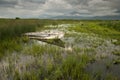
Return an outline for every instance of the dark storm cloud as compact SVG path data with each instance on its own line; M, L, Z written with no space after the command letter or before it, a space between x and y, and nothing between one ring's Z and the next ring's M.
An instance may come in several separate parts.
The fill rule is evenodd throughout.
M116 16L120 15L120 4L119 6L120 0L0 0L0 17L14 17L18 16L23 17L43 17L50 16L48 17L53 16L67 16L65 15L74 16L81 16L85 17L87 16L91 17L100 16Z
M17 4L17 1L10 1L4 0L0 0L0 7L12 7Z
M44 3L48 0L0 0L0 7L11 7L20 6L25 8L27 6L33 6L30 8L35 7L31 4L37 4L34 6L37 6L41 4L46 4Z
M64 0L69 3L73 6L75 10L72 12L70 12L78 15L82 15L82 17L84 13L85 16L89 16L87 15L92 16L110 16L111 14L111 16L115 15L119 15L120 13L118 12L119 10L120 5L119 4L120 1L118 0L113 1L115 0Z
M79 4L84 5L88 5L88 2L92 0L64 0L73 5L81 5Z
M46 4L44 3L48 0L29 0L29 2L35 3Z

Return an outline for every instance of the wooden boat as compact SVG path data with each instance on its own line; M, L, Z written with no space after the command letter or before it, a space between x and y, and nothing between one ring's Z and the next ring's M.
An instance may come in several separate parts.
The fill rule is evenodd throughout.
M29 37L31 39L40 40L38 41L47 42L45 43L56 45L61 47L65 47L65 43L60 39L63 37L64 37L64 33L62 31L54 30L44 30L46 31L39 32L35 32L25 33L24 35Z
M39 32L35 32L25 33L25 35L32 39L59 39L63 37L64 37L64 33L62 31L54 30L44 30L46 31Z

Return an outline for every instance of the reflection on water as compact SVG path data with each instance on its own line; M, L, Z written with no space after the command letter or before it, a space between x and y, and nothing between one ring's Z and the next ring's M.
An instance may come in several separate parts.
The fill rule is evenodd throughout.
M60 39L36 39L36 40L50 44L54 45L65 48L65 42L64 42Z
M88 64L87 68L86 69L88 72L94 75L98 74L102 74L100 75L99 75L102 79L103 80L108 74L112 74L112 75L117 77L120 78L119 74L120 76L120 64L116 65L113 64L113 58L111 57L112 58L108 57L100 60L98 60L93 63Z

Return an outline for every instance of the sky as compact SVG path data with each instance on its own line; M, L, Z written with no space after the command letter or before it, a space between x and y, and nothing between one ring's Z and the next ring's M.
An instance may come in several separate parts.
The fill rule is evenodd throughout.
M90 18L95 17L102 17L107 18L109 16L114 18L115 17L120 18L120 0L0 0L0 18L13 18L17 17L24 18L46 18L61 17L59 16L66 17L73 17L71 18L78 17L86 17Z

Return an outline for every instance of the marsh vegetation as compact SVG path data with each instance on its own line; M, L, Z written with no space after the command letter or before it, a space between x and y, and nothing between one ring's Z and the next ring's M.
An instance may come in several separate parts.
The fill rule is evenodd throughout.
M95 21L63 20L37 20L33 19L29 20L17 19L16 20L10 19L1 19L0 22L0 80L120 80L120 26L120 21ZM52 45L52 42L57 42L55 41L49 40L50 44L36 40L34 40L22 35L25 33L32 32L44 31L42 30L60 30L64 32L65 36L61 39L62 43L58 43L58 47L57 45ZM65 44L65 48L59 46Z

